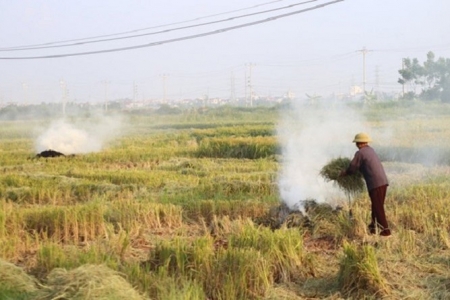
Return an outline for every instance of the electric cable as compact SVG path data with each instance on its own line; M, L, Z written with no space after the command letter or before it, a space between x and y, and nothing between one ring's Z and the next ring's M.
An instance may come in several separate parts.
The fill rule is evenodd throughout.
M0 47L0 51L3 52L7 51L9 52L14 51L35 50L39 49L58 48L65 47L78 46L88 44L113 41L140 37L153 35L165 33L198 27L214 24L231 21L239 19L275 11L285 9L291 8L297 6L306 4L312 2L319 1L317 0L311 0L303 2L293 4L286 6L277 8L254 13L242 15L214 21L202 23L186 26L162 30L154 32L132 35L121 37L109 38L96 40L83 42L78 42L69 44L61 45L55 45L41 46L22 48L9 48L5 49Z
M37 59L59 58L73 56L77 56L116 52L136 49L157 46L164 44L198 38L213 35L260 24L272 21L294 15L322 8L346 0L335 0L308 8L287 13L270 17L265 19L260 20L229 27L219 29L203 33L185 36L177 38L170 39L138 45L125 47L92 51L72 53L62 54L49 55L37 56L0 57L1 60L14 60Z
M188 23L217 16L224 15L236 12L243 11L278 2L285 1L283 0L276 0L244 8L233 10L215 14L209 15L188 20L159 25L138 29L117 33L102 35L95 36L84 38L66 40L36 44L19 46L15 46L0 48L0 51L13 50L18 50L22 48L27 48L57 44L87 40L108 37L127 34L137 32L153 29Z
M430 50L430 48L433 48L435 50L445 50L450 49L450 44L447 44L443 45L438 45L430 47L431 46L425 46L410 48L392 49L376 49L372 51L381 52L398 52L413 51L417 51Z
M260 63L257 65L268 67L286 67L293 68L298 67L304 65L311 65L307 63L322 62L325 60L329 60L333 62L334 62L355 57L357 54L353 51L354 52L350 52L334 55L333 56L324 58L322 57L307 59L299 61L295 61L288 63Z

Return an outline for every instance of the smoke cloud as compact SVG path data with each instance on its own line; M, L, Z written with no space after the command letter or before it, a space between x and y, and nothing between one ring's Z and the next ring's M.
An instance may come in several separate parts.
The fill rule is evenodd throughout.
M300 201L309 199L313 199L320 203L326 202L334 206L345 197L344 193L330 183L325 181L319 174L321 168L332 159L339 157L347 157L351 159L357 150L352 141L355 134L362 131L368 131L365 127L361 116L346 106L336 104L325 106L306 104L293 104L292 110L285 114L277 129L282 149L282 164L279 176L280 199L290 208L303 210Z
M78 154L94 152L98 152L102 150L106 144L120 135L120 131L122 120L120 116L97 116L87 120L75 122L69 122L66 118L52 122L38 137L35 142L35 150L38 152L49 149L55 150L67 154Z

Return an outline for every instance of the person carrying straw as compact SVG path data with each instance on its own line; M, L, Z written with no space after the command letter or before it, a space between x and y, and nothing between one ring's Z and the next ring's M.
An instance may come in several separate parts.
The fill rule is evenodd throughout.
M341 171L340 176L345 176L353 174L359 170L362 174L366 183L367 188L371 202L371 222L368 227L371 234L376 234L378 230L381 236L390 236L391 234L385 214L384 205L388 185L388 182L386 174L379 158L374 149L370 147L368 143L372 141L370 137L367 133L357 133L353 141L356 145L358 149L348 167L346 170Z

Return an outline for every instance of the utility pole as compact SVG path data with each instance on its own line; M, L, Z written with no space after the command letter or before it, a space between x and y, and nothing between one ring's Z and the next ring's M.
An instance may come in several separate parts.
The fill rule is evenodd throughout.
M366 65L365 67L366 62L365 57L367 53L373 51L371 50L367 50L364 46L363 49L357 51L360 52L361 52L363 56L363 91L365 94L366 90L365 88L366 84Z
M248 73L246 85L246 91L248 88L249 95L250 105L252 108L253 104L253 94L252 77L252 68L256 65L252 63L248 63L250 64L247 64L249 70Z
M203 99L203 106L204 108L208 106L209 98L209 88L208 86L206 94L204 94Z
M105 112L108 111L108 88L110 81L106 81L106 80L102 82L104 85L104 98L105 108Z

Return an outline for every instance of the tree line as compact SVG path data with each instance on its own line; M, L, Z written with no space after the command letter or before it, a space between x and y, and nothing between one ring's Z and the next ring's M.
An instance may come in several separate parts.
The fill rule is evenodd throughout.
M427 60L421 64L417 58L412 59L408 58L403 59L402 69L398 71L401 77L398 79L398 83L402 84L404 89L403 98L408 99L413 99L418 98L422 100L440 100L443 102L450 102L450 58L439 57L437 60L434 53L430 51L427 54ZM409 88L407 92L405 92L405 88Z

